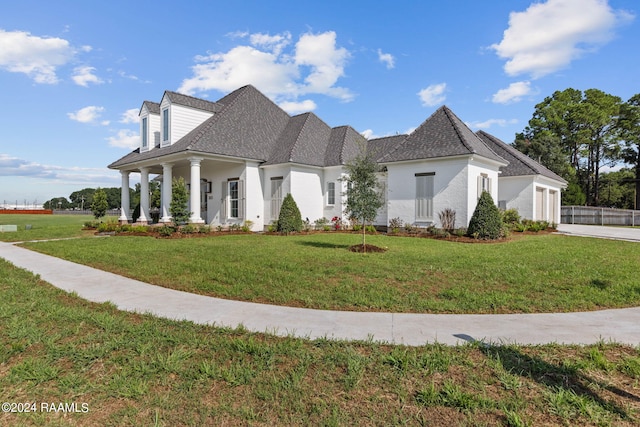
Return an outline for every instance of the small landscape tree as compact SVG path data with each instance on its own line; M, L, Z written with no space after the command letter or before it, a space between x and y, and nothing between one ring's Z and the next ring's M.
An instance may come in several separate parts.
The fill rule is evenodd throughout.
M376 174L378 170L378 166L376 162L368 156L361 154L345 165L346 167L347 177L343 179L347 184L346 196L347 196L345 213L351 218L354 218L362 224L362 246L363 252L366 252L366 223L375 220L378 210L383 206L384 202L380 189Z
M188 208L188 197L186 185L182 176L178 178L174 178L172 182L172 196L169 210L175 224L178 225L188 222L191 213Z
M503 224L500 212L495 204L489 192L483 191L470 221L468 229L468 236L489 240L494 240L500 238L502 231Z
M93 195L93 200L91 204L91 209L94 216L97 220L105 216L107 210L109 206L107 198L105 191L100 188L98 188Z
M293 232L300 232L303 227L303 223L299 209L295 201L290 193L288 193L283 200L280 210L280 212L277 224L277 231L286 234Z

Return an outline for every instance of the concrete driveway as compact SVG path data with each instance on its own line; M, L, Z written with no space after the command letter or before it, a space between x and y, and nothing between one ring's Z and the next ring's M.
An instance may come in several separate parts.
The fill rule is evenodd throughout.
M589 237L640 242L640 228L621 227L611 226L579 225L571 224L558 224L558 232L564 234L575 236Z

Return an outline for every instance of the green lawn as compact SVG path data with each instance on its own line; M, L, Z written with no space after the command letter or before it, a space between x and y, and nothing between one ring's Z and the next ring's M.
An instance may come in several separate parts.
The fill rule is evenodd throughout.
M61 291L0 259L0 389L3 402L36 402L37 413L0 413L0 425L47 426L119 426L334 425L535 426L542 425L635 426L640 422L640 351L636 348L606 343L590 346L495 346L469 345L454 347L431 345L415 348L359 342L351 343L276 337L155 318L151 316L121 312L109 304L90 303ZM85 403L88 413L41 413L41 403L75 403L80 410ZM332 252L339 240L311 240L311 247ZM110 239L125 247L134 240ZM154 239L139 239L154 248Z
M117 237L26 244L29 248L162 286L196 293L233 299L326 309L373 311L452 313L560 312L640 305L640 284L638 280L638 267L640 263L640 245L635 243L551 235L519 236L506 243L490 244L468 244L417 238L370 236L367 243L388 247L388 252L365 255L349 252L347 247L360 241L357 235L329 233L291 236L261 235L236 235L183 239L157 239L149 237Z
M50 239L73 237L77 237L87 233L82 231L83 223L94 218L88 215L38 215L0 214L0 225L18 225L18 232L0 232L0 241L6 241L11 242L31 240ZM31 226L31 230L27 230L27 225Z

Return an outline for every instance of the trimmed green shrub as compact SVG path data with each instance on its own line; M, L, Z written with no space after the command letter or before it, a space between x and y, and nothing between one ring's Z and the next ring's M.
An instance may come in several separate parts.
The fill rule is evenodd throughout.
M521 220L521 218L517 209L513 208L509 209L508 209L501 212L502 218L503 223L512 227L519 223Z
M494 240L501 237L503 225L500 212L489 193L485 191L483 191L469 224L468 231L468 235L481 239L490 240Z
M278 232L287 234L293 232L300 232L303 227L303 223L300 211L295 201L289 192L285 197L282 203L277 224L277 230Z
M169 226L165 224L165 225L162 226L158 228L158 232L161 236L165 237L169 237L170 236L175 232L175 228L171 226Z
M187 188L183 177L178 178L173 178L172 183L172 196L169 209L171 215L175 224L178 225L187 224L191 214L188 207L188 197Z
M109 205L106 194L104 190L99 187L95 192L93 196L93 200L91 204L91 209L94 216L96 220L98 220L106 215Z

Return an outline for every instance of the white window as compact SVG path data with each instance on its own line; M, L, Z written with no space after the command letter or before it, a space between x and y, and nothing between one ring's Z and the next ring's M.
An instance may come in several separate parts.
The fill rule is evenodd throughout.
M239 218L239 202L240 201L239 194L239 181L236 180L228 182L229 206L229 218Z
M335 182L328 182L327 185L327 205L334 205L335 203Z
M237 178L232 178L222 182L221 214L221 218L226 219L240 219L244 218L244 181Z
M416 220L419 221L432 220L433 218L434 181L435 173L420 173L415 175L416 181Z
M142 147L145 148L148 146L148 120L146 117L142 119L141 129L142 143Z
M482 192L487 191L485 192L491 193L491 178L486 174L481 174L478 178L478 185L477 194L478 198L480 198L482 194Z
M282 203L282 189L283 177L272 177L271 180L271 203L270 214L272 220L277 220L279 217L280 210Z
M162 139L163 143L165 143L170 140L169 139L169 110L168 108L163 110L162 114L163 128L162 135Z

